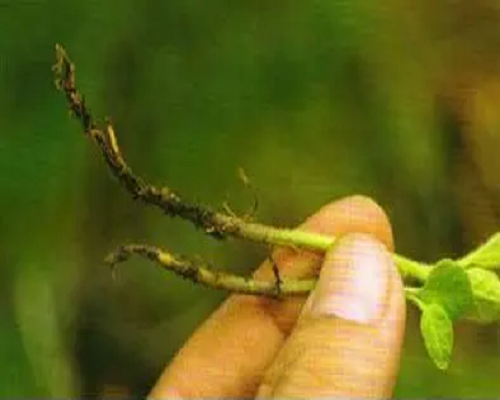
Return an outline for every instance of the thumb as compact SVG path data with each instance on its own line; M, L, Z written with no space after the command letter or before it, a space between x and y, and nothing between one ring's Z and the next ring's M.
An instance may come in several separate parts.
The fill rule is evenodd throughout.
M326 256L317 285L307 301L294 330L267 372L258 393L258 397L280 397L311 398L323 396L336 397L390 397L395 383L404 333L406 311L402 282L390 255L383 246L368 235L356 234L343 237Z

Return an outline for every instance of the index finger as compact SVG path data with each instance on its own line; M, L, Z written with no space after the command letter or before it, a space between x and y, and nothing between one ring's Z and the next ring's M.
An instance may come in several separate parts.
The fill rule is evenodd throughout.
M306 297L297 297L280 300L244 295L232 295L198 329L180 351L160 378L150 395L151 398L164 398L168 396L193 397L246 397L255 395L265 371L274 359L296 320ZM363 196L354 196L328 204L306 220L299 229L332 236L355 232L371 234L387 246L389 250L393 250L392 232L387 216L375 202ZM279 249L272 258L278 266L281 276L289 278L306 278L316 274L321 261L321 256L305 252L300 252L289 249ZM260 279L274 279L271 262L265 261L256 272L254 276Z

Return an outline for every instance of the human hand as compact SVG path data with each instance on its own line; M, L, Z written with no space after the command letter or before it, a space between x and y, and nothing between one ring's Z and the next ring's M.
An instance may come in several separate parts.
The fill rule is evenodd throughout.
M149 398L179 398L273 397L310 398L326 396L333 397L390 397L395 382L404 332L406 311L403 287L401 279L387 250L393 252L393 239L390 225L384 212L372 201L362 196L354 196L327 205L301 225L300 229L338 237L342 236L331 251L324 257L287 249L279 249L273 257L283 278L305 278L317 275L319 267L321 272L317 286L307 299L303 297L288 298L281 300L234 294L195 332L162 375ZM274 279L271 262L266 260L254 275L260 279Z

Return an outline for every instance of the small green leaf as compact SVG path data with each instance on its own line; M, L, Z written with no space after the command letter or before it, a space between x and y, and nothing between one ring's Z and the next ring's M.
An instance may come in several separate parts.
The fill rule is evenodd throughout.
M423 288L417 294L423 303L428 304L436 303L442 306L452 321L457 319L473 306L473 297L471 287L468 276L464 269L458 266L456 262L448 259L444 259L439 262L429 275Z
M472 268L467 271L471 285L474 298L474 308L467 317L482 323L490 323L497 320L500 320L500 280L494 272L478 268Z
M496 233L488 239L488 241L458 261L459 265L465 268L479 267L485 269L500 269L500 233Z
M420 323L420 327L426 349L429 355L439 369L443 370L447 369L451 358L453 347L453 328L452 323L445 309L436 303L426 305L423 311Z

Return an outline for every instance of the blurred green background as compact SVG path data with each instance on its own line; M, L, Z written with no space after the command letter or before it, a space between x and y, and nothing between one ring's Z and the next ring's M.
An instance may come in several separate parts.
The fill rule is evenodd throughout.
M189 198L218 207L226 200L241 214L252 204L252 195L237 178L237 167L243 167L259 193L258 221L292 227L330 200L357 193L372 196L383 206L392 220L398 252L424 261L464 253L498 230L500 215L500 56L500 3L492 0L387 1L281 0L72 1L0 0L0 296L0 396L146 395L163 368L197 326L227 295L195 286L137 259L121 268L115 282L102 263L103 256L122 242L135 241L159 245L180 253L202 256L215 264L239 273L249 273L266 255L266 249L234 241L217 242L181 221L164 219L159 212L132 201L111 176L97 151L81 133L78 123L69 117L64 99L53 87L54 44L63 43L76 64L79 85L95 115L112 117L126 157L135 170L154 182L167 182ZM458 325L453 360L448 372L438 372L426 355L418 330L418 315L410 305L406 339L396 397L499 397L500 339L498 325L483 327L465 323Z

